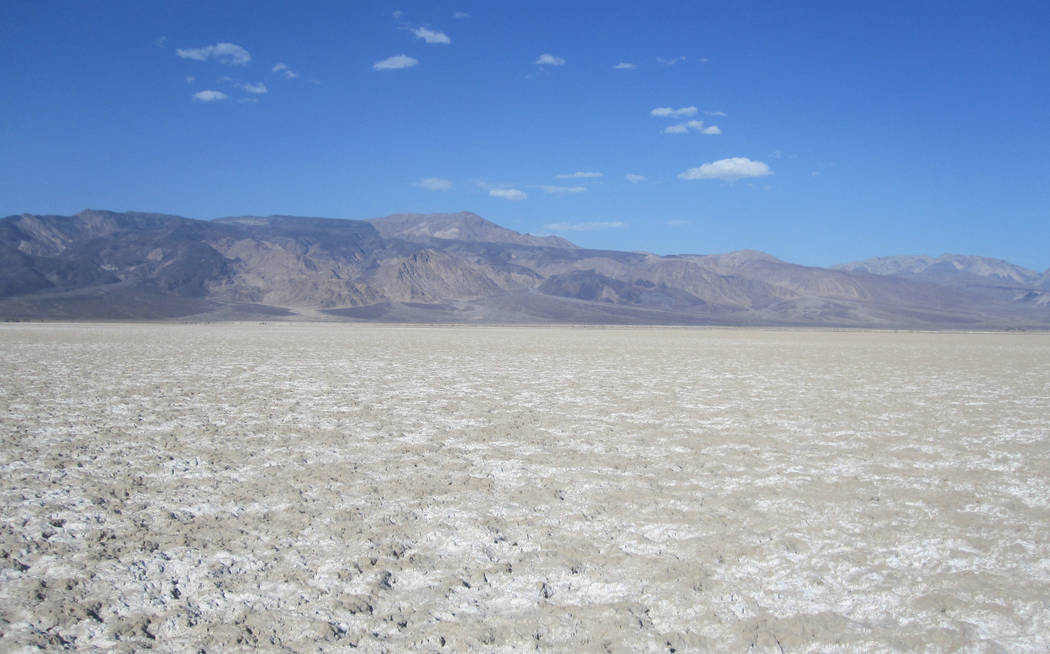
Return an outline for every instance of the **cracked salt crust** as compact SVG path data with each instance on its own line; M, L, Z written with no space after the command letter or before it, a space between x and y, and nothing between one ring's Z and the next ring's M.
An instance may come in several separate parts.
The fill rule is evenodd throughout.
M964 649L1034 652L1050 650L1050 337L1045 335L798 332L759 330L510 328L218 324L214 325L0 325L0 503L0 648L329 651L588 651L949 651Z

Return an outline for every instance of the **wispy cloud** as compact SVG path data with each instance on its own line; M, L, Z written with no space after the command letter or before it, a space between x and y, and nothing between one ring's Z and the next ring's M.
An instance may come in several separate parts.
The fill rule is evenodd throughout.
M587 231L607 229L616 229L626 227L626 223L619 221L595 221L591 222L569 223L564 222L547 224L543 227L550 231L558 232L577 231Z
M285 79L294 79L299 77L298 73L294 71L287 65L283 63L278 63L271 69L273 73L277 73L283 75Z
M569 194L585 192L587 188L583 186L567 186L545 185L538 185L537 187L549 194L561 195L562 194Z
M154 40L154 45L159 48L165 48L167 44L168 40L168 36L160 36Z
M734 157L703 164L698 167L689 169L679 174L679 178L685 180L717 179L727 181L734 181L745 178L763 177L773 174L768 165L760 161L754 161L744 157Z
M401 55L393 56L377 62L373 64L373 69L377 71L394 70L409 68L418 64L418 60L403 54Z
M680 219L673 219L666 221L666 225L675 227L679 226L683 226L689 224L689 221Z
M619 70L623 70L636 69L637 65L633 63L625 62L621 62L613 66L613 69Z
M430 177L421 179L415 183L415 186L428 190L435 191L445 191L450 190L453 186L452 181L446 179L434 177Z
M572 173L558 174L555 178L562 179L578 179L599 178L603 176L603 174L599 172L583 171L577 171Z
M669 126L663 130L663 133L672 134L680 134L689 132L690 130L709 135L718 135L723 133L718 126L705 126L702 120L691 120L686 122Z
M235 65L246 65L251 59L250 55L247 50L236 44L223 42L199 48L192 48L186 49L180 48L176 49L177 56L187 59L202 61L213 59L221 63Z
M265 94L268 90L264 83L260 82L254 83L245 82L235 78L224 76L219 79L220 82L227 83L236 88L245 92L257 95Z
M193 95L193 99L196 101L205 102L211 102L225 100L229 97L225 93L215 90L204 90Z
M472 17L471 13L461 11L457 11L453 13L453 18L458 19L468 19Z
M536 59L535 64L559 66L565 64L565 60L548 53L543 53Z
M694 116L698 111L697 107L693 106L689 106L685 107L681 107L676 109L671 107L658 107L651 110L650 115L656 117L663 117L678 118Z
M450 44L451 40L449 36L443 32L435 31L424 27L420 27L412 30L416 37L422 39L429 44Z
M186 77L185 75L185 81L187 84L191 84L195 82L196 78L196 77L191 75L187 75Z
M629 173L625 175L625 179L632 184L636 184L641 182L646 181L646 177L639 174Z
M678 56L676 57L667 58L661 57L657 57L656 61L662 65L671 66L681 62L684 62L688 59L684 56Z
M513 201L521 201L527 199L527 194L517 189L509 188L498 188L489 190L489 195L493 197L501 198Z
M704 111L705 115L717 117L726 117L729 115L722 111Z

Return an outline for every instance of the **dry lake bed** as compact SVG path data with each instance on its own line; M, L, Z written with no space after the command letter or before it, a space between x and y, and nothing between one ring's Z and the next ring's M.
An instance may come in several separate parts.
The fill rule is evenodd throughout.
M552 327L412 327L282 323L190 325L0 325L0 651L203 651L640 652L1045 652L1050 650L1050 335Z

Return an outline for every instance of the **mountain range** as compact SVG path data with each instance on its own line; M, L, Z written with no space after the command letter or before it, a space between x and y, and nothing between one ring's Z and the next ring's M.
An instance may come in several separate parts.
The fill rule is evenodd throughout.
M586 249L557 236L535 236L506 229L469 212L446 214L398 214L366 221L282 216L243 216L204 221L163 214L86 210L72 216L22 214L0 219L0 320L216 320L293 319L404 322L670 324L869 327L874 328L1050 328L1050 270L1040 274L1000 260L962 255L885 257L824 268L795 265L758 251L661 256L649 253Z

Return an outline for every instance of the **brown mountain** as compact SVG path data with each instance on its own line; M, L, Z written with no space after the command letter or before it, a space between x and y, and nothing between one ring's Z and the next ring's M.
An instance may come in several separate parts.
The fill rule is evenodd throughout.
M471 214L398 214L368 221L278 216L250 216L201 221L159 214L84 211L73 216L14 215L0 220L0 319L245 319L263 317L397 321L810 325L885 327L1050 327L1050 306L980 289L858 268L831 270L790 264L760 252L670 256L580 248L564 239L519 234Z

